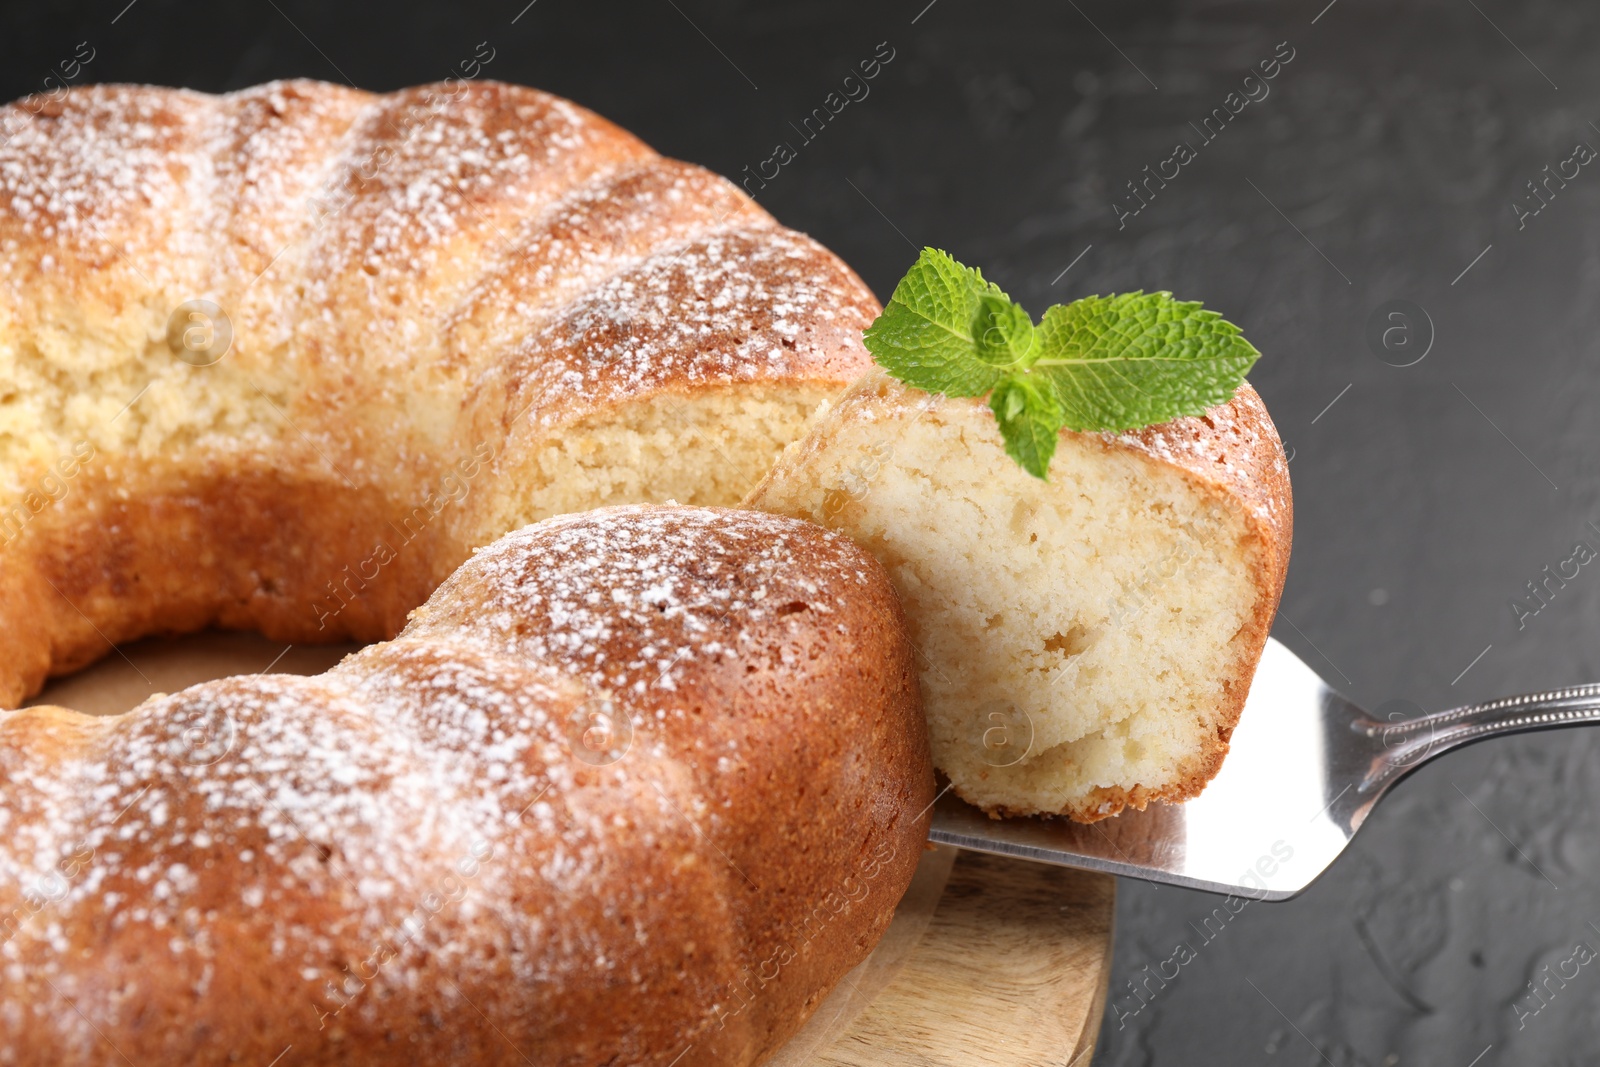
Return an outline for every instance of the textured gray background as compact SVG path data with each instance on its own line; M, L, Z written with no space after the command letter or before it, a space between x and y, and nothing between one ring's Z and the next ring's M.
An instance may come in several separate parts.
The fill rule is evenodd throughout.
M0 10L0 78L6 98L32 90L85 39L96 51L81 80L140 80L218 90L299 74L384 89L445 76L483 40L496 50L486 75L554 89L610 116L665 151L738 177L885 39L897 52L864 101L848 106L759 196L782 219L828 242L884 296L924 242L979 265L1031 309L1093 292L1164 287L1224 310L1266 354L1252 375L1293 452L1297 542L1278 636L1368 707L1405 699L1425 708L1600 677L1600 566L1587 567L1519 632L1509 601L1582 538L1599 549L1596 463L1600 268L1600 162L1590 165L1520 231L1511 204L1528 180L1600 137L1595 56L1600 16L1594 4L1499 0L1122 3L836 2L755 5L727 0L346 5L248 0L228 5L115 0ZM1380 809L1339 864L1298 901L1251 905L1207 944L1193 926L1216 898L1128 883L1121 886L1116 970L1098 1064L1582 1064L1600 1057L1600 963L1588 965L1520 1029L1515 1004L1540 967L1565 959L1579 939L1600 947L1600 747L1590 731L1519 738L1457 753L1423 770ZM1125 182L1158 160L1283 40L1296 52L1270 89L1119 232L1110 205ZM1406 369L1385 365L1363 340L1368 315L1394 297L1422 305L1437 331L1427 359ZM1199 956L1135 1015L1127 982L1185 940Z

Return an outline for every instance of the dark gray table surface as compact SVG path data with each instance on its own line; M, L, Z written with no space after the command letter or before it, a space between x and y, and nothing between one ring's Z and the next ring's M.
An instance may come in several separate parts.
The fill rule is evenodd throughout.
M1526 584L1573 555L1575 542L1600 549L1600 165L1569 163L1579 143L1600 147L1600 12L1592 3L1506 0L979 4L976 0L763 4L735 0L333 6L296 0L247 0L220 7L174 0L11 6L0 13L0 78L6 98L34 89L88 41L79 80L138 80L221 90L296 75L349 81L378 90L444 77L481 49L494 50L484 74L572 96L642 135L660 149L740 179L787 141L797 154L757 197L782 220L821 238L860 270L882 296L922 243L979 265L1037 314L1050 302L1124 288L1171 289L1235 320L1265 354L1252 375L1293 454L1297 538L1277 636L1369 708L1404 700L1429 710L1504 693L1600 679L1600 566L1584 567L1542 609L1518 619ZM1600 1061L1600 744L1585 730L1526 736L1462 751L1423 769L1374 815L1340 863L1300 899L1200 925L1218 899L1124 882L1117 917L1117 961L1098 1064L1580 1064ZM870 85L808 143L792 128L885 41L895 56ZM1409 324L1421 362L1398 368L1365 337L1374 311L1406 299L1426 311ZM1209 144L1191 127L1277 52L1293 56ZM1120 220L1113 205L1151 168L1189 141L1197 155L1143 209ZM1195 955L1170 981L1146 978L1185 943ZM1564 167L1544 205L1525 184Z

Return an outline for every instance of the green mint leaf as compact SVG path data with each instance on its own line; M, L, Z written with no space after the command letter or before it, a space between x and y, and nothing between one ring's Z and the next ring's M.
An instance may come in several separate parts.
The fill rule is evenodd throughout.
M863 339L876 361L897 379L916 388L952 396L982 396L996 386L1005 371L1037 347L1034 329L1025 311L1013 304L998 287L985 281L979 271L964 266L942 251L926 248L898 285L883 313L867 330Z
M1006 452L1029 473L1041 479L1046 479L1049 463L1057 446L1064 413L1048 380L1038 375L1011 374L1001 380L990 394L989 402L1002 434Z
M1036 326L1025 310L979 273L937 249L925 248L864 336L867 349L889 374L911 387L955 397L980 397L987 394L1008 453L1029 473L1045 479L1062 427L1081 432L1117 432L1200 414L1231 399L1259 354L1234 325L1197 303L1176 301L1166 292L1097 296L1050 308Z
M1024 309L1003 295L986 293L980 298L978 311L973 323L978 358L997 368L1027 367L1037 356L1038 340L1032 320Z
M1061 403L1065 427L1079 431L1122 431L1198 414L1230 399L1259 355L1235 326L1197 303L1176 301L1167 292L1136 293L1086 298L1047 310L1038 328L1039 351L1032 370L1049 378Z

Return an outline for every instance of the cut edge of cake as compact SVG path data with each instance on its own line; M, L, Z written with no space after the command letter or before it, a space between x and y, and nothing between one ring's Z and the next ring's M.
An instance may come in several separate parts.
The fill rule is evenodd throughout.
M1220 768L1273 621L1286 574L1293 525L1287 462L1265 406L1246 382L1228 403L1200 415L1118 435L1063 431L1047 482L1028 476L1005 452L992 414L983 401L928 395L874 372L853 385L783 457L743 505L802 517L851 534L885 563L905 604L916 644L936 763L960 796L994 815L1057 814L1092 822L1156 800L1179 801L1196 795Z

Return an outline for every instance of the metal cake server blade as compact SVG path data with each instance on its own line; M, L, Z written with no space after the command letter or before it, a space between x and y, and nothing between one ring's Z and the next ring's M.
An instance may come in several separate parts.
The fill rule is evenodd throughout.
M935 803L929 840L962 848L1262 900L1286 900L1300 893L1340 855L1378 801L1401 779L1430 759L1465 744L1507 734L1600 722L1600 684L1496 700L1400 721L1380 721L1335 691L1283 644L1269 638L1221 771L1198 797L1181 804L1158 803L1089 825L1058 818L992 819L947 791Z

